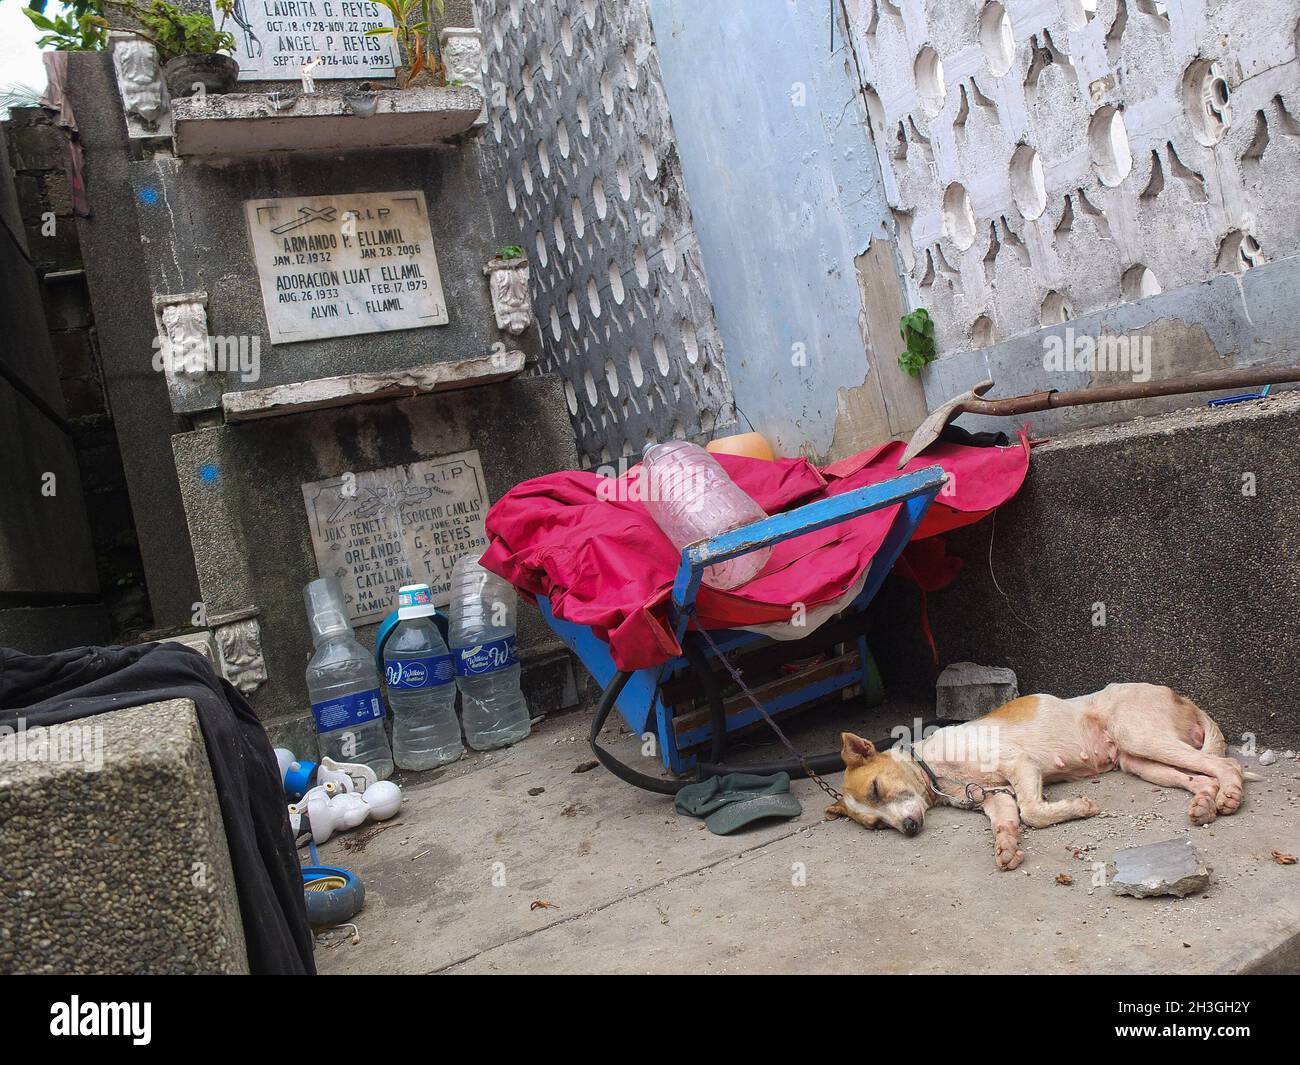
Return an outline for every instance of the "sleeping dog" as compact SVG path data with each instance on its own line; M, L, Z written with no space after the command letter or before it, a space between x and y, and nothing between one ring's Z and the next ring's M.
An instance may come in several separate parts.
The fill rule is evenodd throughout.
M1097 814L1100 808L1086 796L1047 802L1042 795L1042 784L1091 777L1118 768L1161 786L1183 788L1193 793L1188 818L1197 826L1237 811L1243 799L1243 779L1259 779L1226 756L1222 730L1197 705L1169 688L1142 683L1118 683L1092 694L1069 699L1037 694L1016 699L976 720L939 729L911 750L897 747L880 753L869 740L842 732L842 756L846 767L842 798L826 809L827 818L848 817L869 828L890 827L912 837L922 829L927 809L939 803L982 809L992 824L997 868L1014 870L1025 858L1019 846L1021 824L1040 828Z

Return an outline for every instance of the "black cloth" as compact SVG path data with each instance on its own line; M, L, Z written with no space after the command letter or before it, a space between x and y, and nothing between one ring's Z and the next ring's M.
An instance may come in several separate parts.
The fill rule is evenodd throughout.
M166 699L193 700L209 757L230 854L251 970L255 973L314 974L313 940L306 913L301 870L286 811L286 800L275 755L260 722L240 692L219 676L201 654L176 642L118 647L82 647L37 657L0 647L0 725L53 725ZM179 809L189 799L184 796L173 796Z
M1006 447L1010 443L1006 433L989 431L971 432L959 425L948 423L942 430L938 439L943 442L981 447Z

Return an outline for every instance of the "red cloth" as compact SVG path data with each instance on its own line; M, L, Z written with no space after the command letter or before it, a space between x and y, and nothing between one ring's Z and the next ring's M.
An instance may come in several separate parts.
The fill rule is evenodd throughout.
M635 468L613 483L597 474L572 471L543 476L517 485L491 508L485 524L490 543L481 563L526 594L548 596L555 616L590 628L609 643L619 669L651 668L681 653L667 620L667 607L680 556L627 486L636 484ZM996 449L937 443L901 471L894 469L905 445L894 441L818 470L804 459L763 460L723 454L715 455L734 481L770 514L939 463L948 473L951 481L929 510L916 537L927 537L978 520L1016 493L1028 469L1028 444L1022 437L1021 446ZM793 602L812 608L839 598L853 586L879 548L897 508L891 507L777 544L764 570L742 588L725 592L702 586L697 599L696 622L706 628L725 628L789 620Z

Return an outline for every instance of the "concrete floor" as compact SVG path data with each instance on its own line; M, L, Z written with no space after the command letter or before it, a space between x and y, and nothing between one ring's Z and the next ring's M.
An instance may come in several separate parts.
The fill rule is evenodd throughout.
M891 972L1180 972L1300 970L1300 865L1280 866L1270 852L1300 854L1300 761L1250 767L1267 779L1247 785L1247 803L1239 814L1197 830L1185 817L1189 797L1118 773L1049 790L1058 795L1081 790L1102 805L1099 817L1025 833L1026 863L1013 873L995 870L987 822L981 813L937 808L917 839L821 820L826 799L811 781L793 782L805 811L798 821L769 823L729 837L714 836L697 820L676 816L669 799L632 789L600 768L576 775L573 768L590 759L583 716L563 716L542 722L528 739L513 749L468 757L443 772L405 775L403 811L358 852L336 837L320 850L322 861L352 868L366 882L366 905L356 919L360 942L337 930L318 934L316 958L321 973L536 972ZM1216 873L1208 893L1183 900L1122 898L1091 884L1094 868L1121 848L1187 834ZM836 748L841 727L875 738L913 717L915 706L868 713L846 705L818 708L787 728L796 743L809 752ZM606 735L625 761L638 756L631 737ZM778 757L779 751L752 743L734 758ZM1061 872L1074 878L1070 887L1055 882Z

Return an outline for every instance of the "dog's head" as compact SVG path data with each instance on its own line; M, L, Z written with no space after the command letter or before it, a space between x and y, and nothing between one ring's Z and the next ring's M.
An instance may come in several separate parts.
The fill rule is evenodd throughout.
M868 828L892 828L910 837L920 833L931 798L928 783L920 767L912 759L889 752L878 752L871 742L851 733L841 733L842 745L841 755L846 767L842 788L843 798L825 810L828 817L848 817Z

